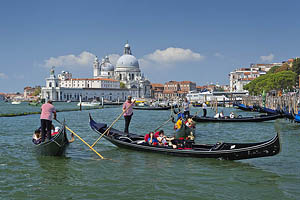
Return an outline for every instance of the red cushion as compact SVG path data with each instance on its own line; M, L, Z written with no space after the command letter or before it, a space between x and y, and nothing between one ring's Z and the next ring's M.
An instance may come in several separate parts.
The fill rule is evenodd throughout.
M54 132L50 135L52 136L58 134L60 132Z

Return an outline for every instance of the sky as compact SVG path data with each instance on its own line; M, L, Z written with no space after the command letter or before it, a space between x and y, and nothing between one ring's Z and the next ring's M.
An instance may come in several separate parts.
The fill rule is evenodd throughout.
M49 77L51 67L55 65L55 72L68 71L72 73L74 78L93 78L93 61L96 55L100 59L106 55L110 57L112 63L115 64L119 56L123 54L123 48L126 42L130 44L132 53L139 61L141 71L152 83L164 83L171 80L181 81L188 80L195 82L199 85L204 85L208 83L223 84L229 84L228 74L235 69L248 66L252 63L269 63L280 62L300 56L300 14L299 9L300 1L294 0L253 0L249 1L233 0L187 0L183 1L173 0L111 0L107 1L93 0L62 0L40 1L0 0L0 93L23 92L24 87L29 86L45 85L45 78Z

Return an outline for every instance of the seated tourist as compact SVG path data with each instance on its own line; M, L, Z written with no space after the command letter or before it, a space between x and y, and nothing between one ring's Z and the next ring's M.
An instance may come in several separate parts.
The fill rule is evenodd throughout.
M189 127L190 128L195 128L195 124L193 120L191 119L193 118L188 118L188 119L185 123L185 125Z
M164 135L164 131L162 129L161 131L160 129L159 134L157 138L159 146L167 146L167 142L168 138Z
M216 118L220 118L220 113L215 113L217 114L213 117Z
M182 117L180 117L177 121L174 127L175 130L177 130L181 128L182 122Z
M231 119L235 118L235 116L233 112L230 112L229 118L230 117Z
M220 118L224 118L224 115L223 111L221 111L220 116Z
M33 134L33 139L32 140L34 144L38 144L41 143L41 131L38 129L34 131L36 132Z
M158 141L156 137L155 137L153 132L150 132L149 135L148 141L147 141L149 145L151 145L156 146L158 143Z

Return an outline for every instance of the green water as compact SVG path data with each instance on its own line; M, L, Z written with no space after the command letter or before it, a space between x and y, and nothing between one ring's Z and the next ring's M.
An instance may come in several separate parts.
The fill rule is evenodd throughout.
M102 160L78 139L68 147L64 157L37 157L32 150L31 136L33 132L39 125L39 115L24 116L8 118L4 117L0 118L0 199L274 199L300 199L300 146L300 125L294 124L282 119L276 121L257 123L209 123L197 124L197 143L214 143L218 141L239 142L255 142L270 139L275 133L275 123L279 128L281 133L282 151L277 156L238 161L228 161L220 160L177 157L158 154L132 151L118 148L106 141L101 139L94 148L103 156L113 160ZM99 136L88 127L88 113L91 113L95 120L105 122L109 124L121 113L121 107L111 107L106 109L85 111L63 112L58 113L58 120L66 119L67 125L91 145ZM171 111L139 111L135 110L129 131L144 134L156 128L169 118ZM33 107L26 104L16 105L5 103L0 103L0 113L39 111L39 107ZM76 103L55 103L56 109L76 107ZM232 110L245 116L249 116L254 114L227 108L223 111L228 114ZM124 126L123 118L115 124L114 128L123 130ZM172 132L172 122L163 127L167 134ZM193 108L192 113L196 112L199 108ZM213 114L210 109L207 114Z

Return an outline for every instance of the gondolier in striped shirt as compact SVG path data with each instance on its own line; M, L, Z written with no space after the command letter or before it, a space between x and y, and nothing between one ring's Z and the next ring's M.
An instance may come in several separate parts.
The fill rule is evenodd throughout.
M54 106L52 105L52 101L50 100L48 100L48 102L42 105L41 110L40 121L41 119L41 141L44 142L45 140L46 135L47 135L47 139L51 140L51 134L52 118L52 114L54 114L54 119L56 119L56 110Z
M131 96L128 96L128 99L125 103L124 101L123 108L125 122L125 126L124 131L126 134L129 134L129 127L130 123L133 113L133 105L135 102L136 101L131 102L132 98Z

